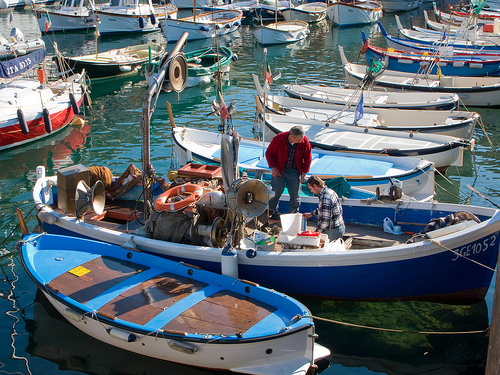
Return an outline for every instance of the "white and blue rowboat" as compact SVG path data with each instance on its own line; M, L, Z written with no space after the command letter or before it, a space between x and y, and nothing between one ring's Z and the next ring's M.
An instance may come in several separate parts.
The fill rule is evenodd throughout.
M274 22L284 20L283 16L282 11L295 5L292 2L287 0L259 0L259 3L254 7L252 11L251 16L254 22L258 23L265 22Z
M344 177L351 186L373 192L378 188L383 190L394 178L403 182L403 193L418 200L426 200L434 195L434 164L425 159L409 157L395 157L386 155L366 154L359 154L346 151L333 151L314 148L312 152L312 161L309 175L319 175L325 179L331 179L337 177ZM203 163L220 163L221 157L221 134L192 128L176 127L172 130L177 159L181 166L194 160ZM249 173L264 174L264 178L270 181L270 169L263 152L272 138L266 139L266 142L243 138L239 144L239 154L238 165Z
M184 32L189 32L188 40L195 40L212 38L218 35L225 35L234 32L240 27L243 14L240 10L223 10L197 14L196 16L192 16L176 19L164 19L160 21L160 27L168 42L177 42Z
M422 75L418 75L411 73L389 70L384 70L375 77L375 84L380 87L388 90L405 91L413 91L443 93L456 93L460 98L462 103L467 106L490 107L500 106L500 77L473 77L451 76L441 76L429 74ZM358 64L350 63L345 56L342 46L339 46L346 82L350 85L357 85L366 78L367 66Z
M9 40L8 40L0 35L0 60L7 60L25 55L38 50L45 49L45 42L40 38L29 39L25 39L23 33L17 28L15 27L11 29L10 34Z
M290 294L340 300L424 300L459 303L474 303L484 298L491 282L499 253L500 211L492 208L454 204L398 200L389 202L372 199L341 198L346 229L345 242L294 249L280 245L259 247L246 238L241 247L234 248L238 276ZM88 212L82 221L76 219L74 212L66 213L57 209L57 177L45 177L41 173L32 193L43 230L47 232L89 238L155 254L196 265L215 272L222 272L221 245L194 244L184 241L173 242L147 233L141 221L141 212L126 207L137 207L135 200L141 196L142 188L127 193L131 200L126 201L123 195L105 207L105 214L98 216ZM432 220L449 217L452 213L454 218L461 217L466 221L415 236L423 241L409 241L413 233L420 233ZM318 197L302 197L301 212L307 212L317 207ZM196 206L202 217L211 217L213 209L203 197ZM383 232L384 218L390 218L395 226L400 226L402 234L398 235ZM212 226L208 221L207 228L217 231L221 223L219 216ZM288 201L282 200L279 207L281 212L288 212ZM132 251L132 263L142 254ZM43 267L44 272L50 272L57 267ZM113 255L120 255L120 250L114 248ZM129 251L121 250L124 258ZM224 211L223 204L217 211ZM110 336L103 331L104 338Z
M315 343L314 323L309 310L299 302L281 293L261 287L255 284L208 272L182 263L178 263L152 255L125 250L119 246L78 238L45 234L34 234L23 237L21 259L26 271L57 311L70 323L83 332L110 345L150 357L209 369L226 370L249 374L306 374L313 361L329 356L329 350Z
M459 96L453 93L430 93L408 92L399 92L389 91L373 87L363 90L347 88L342 85L335 86L332 82L302 82L297 79L296 81L282 86L283 90L289 97L299 99L323 103L329 103L344 106L349 103L359 103L361 94L363 91L363 107L368 108L392 109L390 108L413 110L449 110L457 108L459 104Z
M477 112L439 110L433 111L389 109L373 108L366 107L363 111L363 117L356 122L356 126L363 128L386 130L401 132L414 132L422 134L439 134L463 139L472 140L475 127L480 116ZM336 123L353 126L357 102L353 102L348 105L340 105L302 100L273 95L266 95L266 106L269 112L295 117L313 119L324 121L335 121ZM264 98L260 96L260 102L264 103Z
M330 118L329 113L297 110L285 115L267 113L265 117L266 131L266 139L271 139L276 134L289 130L294 126L301 126L314 149L318 148L324 150L349 152L367 155L387 155L395 157L410 157L427 160L434 163L435 168L444 173L451 166L462 166L464 150L472 146L470 142L460 138L437 134L423 134L412 132L391 131L364 126L362 122L353 127L354 113L340 119L340 123L335 120L341 112L335 111ZM345 120L350 121L349 123L341 123Z

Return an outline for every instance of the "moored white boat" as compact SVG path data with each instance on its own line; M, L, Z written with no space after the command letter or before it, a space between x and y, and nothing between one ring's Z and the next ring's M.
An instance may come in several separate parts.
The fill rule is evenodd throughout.
M392 12L408 11L411 10L418 8L420 4L420 0L379 0L378 2L382 5L383 9L383 11L387 13Z
M257 40L262 45L270 45L292 43L306 38L309 33L309 28L308 23L303 21L294 20L292 21L280 21L268 24L261 24L252 29L252 33Z
M363 106L373 108L390 108L426 110L451 109L458 107L459 97L453 93L422 93L410 91L408 92L398 92L379 89L376 86L363 90ZM357 89L346 88L340 85L336 86L322 82L300 83L298 81L283 85L283 89L287 95L293 98L340 105L345 105L351 102L358 103L361 95L361 91Z
M480 116L476 112L437 110L433 111L372 108L365 107L362 116L357 122L357 126L385 130L395 130L399 132L412 132L444 135L471 140L473 136L475 127ZM334 121L342 124L351 125L355 123L356 109L358 102L353 102L347 105L340 105L303 100L273 95L266 95L267 107L270 112L298 117L319 119L323 121ZM261 93L260 100L263 104L264 99Z
M88 0L64 0L60 5L48 6L32 6L38 22L39 28L42 33L53 32L59 32L90 29L95 28L96 24L94 19L94 15L92 10L93 2Z
M384 70L375 77L375 84L390 90L409 90L427 92L454 92L459 96L463 104L469 106L487 107L494 106L500 106L500 77L471 77L427 75L417 75L410 73L388 70ZM339 46L347 84L357 85L366 77L366 65L355 64L348 61L341 46Z
M294 126L301 126L313 148L318 148L333 151L342 151L356 153L378 155L387 155L397 157L407 157L422 158L434 163L435 168L443 172L450 166L462 166L464 149L469 148L471 143L463 139L439 134L425 134L411 132L391 131L365 126L360 119L358 126L352 126L353 122L349 123L342 123L335 120L341 113L336 111L329 116L329 113L308 111L292 111L286 115L266 113L265 120L267 134L265 138L270 139L276 134L290 130ZM340 121L354 119L355 114L351 112L351 116L347 116Z
M0 84L0 151L18 146L44 138L65 128L78 112L83 100L89 101L84 74L76 74L54 82L46 82L42 83L34 79L7 77L2 78L14 78ZM24 71L21 65L26 68L26 57L34 64L31 69L45 58L45 50L33 52L27 56L9 61L9 63L15 64L17 60L21 59L16 67L20 73Z
M381 4L374 1L367 1L365 0L348 2L350 1L335 0L328 3L326 13L327 17L336 25L340 27L346 26L366 24L377 22L383 15L382 9L383 9Z
M165 19L173 19L177 18L177 8L170 3L160 7L153 6L151 0L133 0L130 2L127 0L119 0L100 5L94 12L99 19L98 28L100 34L140 33L154 32L160 30L159 22Z
M251 374L298 374L305 375L314 362L329 355L329 350L315 343L314 322L308 309L299 302L281 293L229 277L216 274L148 254L131 252L114 245L79 238L41 234L34 234L23 237L21 257L25 270L58 312L76 328L103 342L138 354L193 366Z
M282 14L285 20L298 20L310 23L318 22L326 18L326 2L313 2L311 3L307 3L285 9L281 11Z
M244 14L239 10L223 10L203 13L177 19L173 19L167 18L160 21L160 27L168 42L176 42L181 36L183 32L188 32L189 35L188 40L195 40L212 38L218 35L223 35L231 33L237 30L241 24L241 20Z

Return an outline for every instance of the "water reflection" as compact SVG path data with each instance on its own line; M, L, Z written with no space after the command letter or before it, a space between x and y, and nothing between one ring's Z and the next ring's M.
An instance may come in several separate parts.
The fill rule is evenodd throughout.
M415 374L484 374L488 345L486 330L488 326L488 310L485 300L473 305L445 305L427 302L410 302L398 303L338 302L301 299L308 307L314 316L364 326L401 330L405 332L457 332L457 334L431 334L391 332L341 325L316 319L316 331L320 336L318 341L329 348L332 353L330 360L332 365L339 364L345 367L364 367L370 370L392 375ZM460 333L478 331L471 334Z

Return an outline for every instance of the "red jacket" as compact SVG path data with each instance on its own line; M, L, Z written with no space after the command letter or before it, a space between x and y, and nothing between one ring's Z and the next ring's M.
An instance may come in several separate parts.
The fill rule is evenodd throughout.
M268 147L265 154L268 164L270 168L276 167L281 174L285 166L288 156L288 136L289 132L281 132L274 137ZM301 142L296 145L296 163L298 168L301 173L305 173L309 172L312 158L311 153L311 146L306 136Z

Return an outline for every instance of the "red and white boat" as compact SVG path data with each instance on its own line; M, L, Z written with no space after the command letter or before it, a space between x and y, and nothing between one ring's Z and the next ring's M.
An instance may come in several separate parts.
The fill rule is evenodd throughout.
M45 51L42 50L7 62L1 62L5 65L0 72L1 77L8 80L0 85L0 151L44 138L61 130L67 126L79 112L79 108L84 100L89 104L88 92L85 83L85 73L75 74L67 78L52 82L43 82L43 74L39 75L40 80L25 78L14 78L33 67L45 58Z

